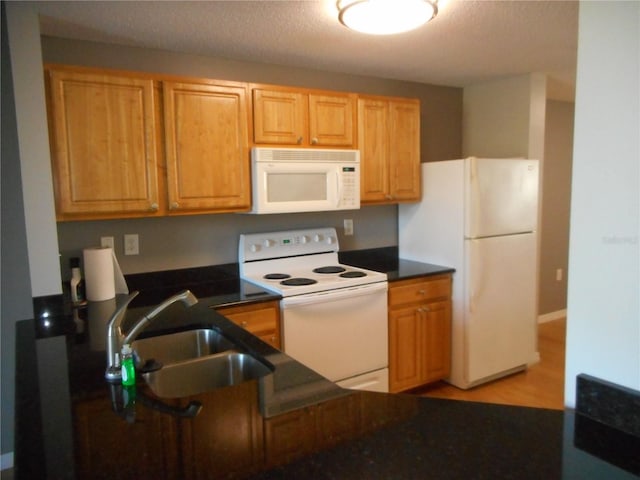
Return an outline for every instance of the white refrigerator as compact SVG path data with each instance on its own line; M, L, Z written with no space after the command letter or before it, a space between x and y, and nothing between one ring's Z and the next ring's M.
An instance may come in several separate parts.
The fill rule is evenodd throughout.
M420 203L399 206L398 226L400 258L454 267L452 298L452 362L449 383L464 389L525 369L527 365L538 360L537 345L537 234L539 165L537 160L472 158L422 164L423 198Z

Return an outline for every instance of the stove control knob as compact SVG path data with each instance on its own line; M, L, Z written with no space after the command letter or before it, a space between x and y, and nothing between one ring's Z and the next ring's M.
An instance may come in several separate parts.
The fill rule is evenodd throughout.
M263 242L264 247L268 248L274 245L275 245L275 241L269 239L265 239Z
M251 244L250 249L251 252L254 253L258 252L260 249L260 245L256 244Z
M309 236L305 235L303 235L299 238L299 242L302 244L306 244L310 241Z
M313 240L316 242L321 242L323 238L323 236L319 234L315 234Z
M332 236L328 236L326 239L326 243L330 245L334 243L335 243L335 238Z

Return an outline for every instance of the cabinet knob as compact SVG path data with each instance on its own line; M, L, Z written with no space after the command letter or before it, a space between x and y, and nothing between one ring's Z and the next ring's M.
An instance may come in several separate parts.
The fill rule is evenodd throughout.
M242 327L246 327L248 325L247 321L242 321L241 324Z
M297 143L298 144L300 144L298 145L302 144L303 138L301 135L299 138L298 136Z
M418 291L418 294L422 296L424 296L426 292L424 291L426 290L422 289Z
M385 198L388 200L393 200L393 196L389 194L384 196L386 197Z
M318 139L314 137L314 138L311 139L311 144L314 145L318 144Z
M150 206L150 210L153 211L158 211L159 207L158 203L152 203Z
M177 202L172 202L170 205L170 209L172 210L176 210L179 209L179 203Z

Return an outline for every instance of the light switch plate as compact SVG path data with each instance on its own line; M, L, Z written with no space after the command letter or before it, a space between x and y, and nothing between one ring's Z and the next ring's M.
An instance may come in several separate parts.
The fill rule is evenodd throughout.
M139 238L138 234L124 234L124 255L139 255Z
M349 236L353 235L353 220L351 219L344 219L344 234L345 236Z

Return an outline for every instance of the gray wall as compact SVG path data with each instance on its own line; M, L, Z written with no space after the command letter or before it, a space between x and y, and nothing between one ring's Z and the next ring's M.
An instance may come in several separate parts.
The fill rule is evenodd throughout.
M256 216L232 214L191 216L187 217L80 222L63 222L58 224L58 240L60 245L63 278L68 278L68 257L79 255L83 247L98 245L101 236L114 236L116 252L124 274L234 262L237 254L238 233L318 226L333 226L339 229L341 249L347 250L397 245L397 208L393 206L369 206L358 211L283 215ZM299 86L394 96L416 97L421 99L421 161L433 161L460 157L461 151L462 89L278 66L236 61L130 47L43 37L42 42L43 60L48 63L58 63L176 75ZM141 255L124 257L122 236L127 233L139 233ZM340 234L344 218L354 219L354 236L345 237Z
M2 1L1 78L1 120L2 124L0 145L1 175L1 213L0 238L1 246L0 293L1 313L0 332L2 357L1 364L1 420L2 428L0 441L2 446L2 455L13 451L14 386L15 370L15 322L33 317L31 290L21 183L20 159L19 154L10 53L8 46L5 4Z
M574 104L569 102L555 101L548 101L546 109L544 169L544 177L542 201L541 244L539 291L539 314L546 314L565 310L567 303L567 290L571 184L573 142ZM562 279L558 281L556 277L556 269L562 269Z

